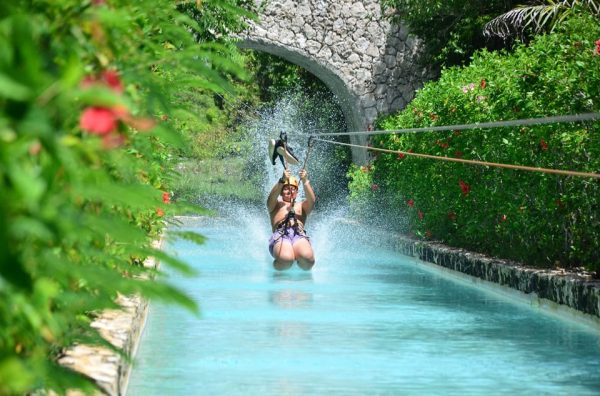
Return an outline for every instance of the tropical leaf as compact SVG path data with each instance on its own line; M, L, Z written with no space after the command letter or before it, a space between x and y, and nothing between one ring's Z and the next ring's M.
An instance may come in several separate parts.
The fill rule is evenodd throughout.
M578 6L596 16L600 15L600 1L596 0L565 0L555 2L551 0L546 0L547 4L528 6L520 6L496 17L485 25L483 31L486 36L498 36L506 39L510 37L517 36L522 37L526 31L530 30L533 34L537 34L543 31L552 31L558 22L564 19L570 12L574 8Z

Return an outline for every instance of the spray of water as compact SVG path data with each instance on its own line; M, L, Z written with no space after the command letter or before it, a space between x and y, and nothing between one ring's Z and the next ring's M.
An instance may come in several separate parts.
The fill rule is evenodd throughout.
M250 142L249 146L247 172L260 181L260 186L265 202L272 187L282 175L283 165L278 161L273 165L268 154L268 140L277 139L282 131L288 135L288 143L300 161L300 165L289 167L293 174L298 175L308 150L308 136L319 131L344 132L347 128L343 116L336 104L321 97L309 97L302 92L296 91L288 94L272 106L262 109L259 118L247 123L246 128ZM372 241L373 236L362 233L360 225L350 219L347 198L347 182L346 175L350 161L350 151L340 147L317 142L312 146L306 165L310 180L317 197L315 209L309 218L306 226L318 262L327 261L329 257L348 251L352 253L355 247L365 242ZM238 202L226 203L219 200L215 208L220 215L235 219L236 223L247 231L247 240L242 242L245 249L250 256L270 264L271 258L267 249L267 242L272 230L265 204L257 204ZM299 200L304 199L302 188Z

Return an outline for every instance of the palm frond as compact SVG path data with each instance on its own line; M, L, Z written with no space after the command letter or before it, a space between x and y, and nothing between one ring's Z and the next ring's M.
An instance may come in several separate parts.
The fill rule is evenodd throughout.
M483 31L485 36L489 37L494 36L498 36L504 39L515 36L522 36L528 28L535 34L545 30L552 31L558 22L562 21L570 12L574 7L580 7L594 15L600 16L600 0L566 0L558 1L546 0L546 4L530 6L520 6L501 15L488 22L484 27Z
M529 26L536 33L542 30L547 22L555 18L564 6L560 3L553 3L555 4L530 6L522 6L509 11L495 18L484 26L484 35L488 36L498 36L502 38L506 38L523 33Z

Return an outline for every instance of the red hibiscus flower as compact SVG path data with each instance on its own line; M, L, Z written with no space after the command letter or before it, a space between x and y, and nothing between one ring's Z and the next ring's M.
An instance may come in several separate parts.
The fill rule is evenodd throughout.
M457 150L454 152L454 156L457 158L462 158L464 154L462 151L458 150Z
M403 153L398 153L397 157L400 161L401 160L405 158L405 154Z
M407 205L410 207L414 207L414 201L413 199L409 199L407 202Z
M549 146L547 142L542 138L539 143L540 147L543 151L547 151Z
M117 128L117 118L114 113L114 112L107 108L101 107L88 107L82 112L80 119L80 127L85 130L93 134L104 135L111 133Z
M156 212L157 216L162 217L166 214L165 213L161 208L156 208Z
M162 197L163 203L168 204L170 203L170 193L166 192L163 192Z
M119 76L117 72L113 70L107 70L102 73L100 77L101 77L101 81L114 91L120 94L124 92L124 87Z
M470 191L470 185L463 181L464 180L459 180L459 185L464 196L468 195Z
M480 83L480 87L481 89L485 89L487 84L485 79L482 79Z

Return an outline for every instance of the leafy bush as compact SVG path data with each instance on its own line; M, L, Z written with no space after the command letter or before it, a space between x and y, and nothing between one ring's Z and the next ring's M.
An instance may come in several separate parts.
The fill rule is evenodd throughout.
M440 240L448 244L544 267L555 266L569 267L584 266L596 270L600 269L600 229L599 208L600 185L595 179L552 175L436 161L402 155L380 154L374 162L373 180L382 195L389 194L408 220L411 234L421 237ZM439 81L428 83L402 113L382 119L378 126L389 130L412 127L447 125L592 112L600 111L600 60L599 52L600 26L594 17L582 15L566 21L555 33L538 37L528 46L520 45L512 54L479 52L468 67L445 69ZM372 141L376 147L477 160L597 173L600 168L600 122L579 123L433 133L377 135ZM366 196L364 188L353 190L353 201L358 202ZM349 176L354 184L364 176L355 169Z
M487 1L471 0L382 0L382 7L387 15L393 20L401 20L409 25L411 33L423 39L425 43L424 63L434 62L446 66L458 65L467 62L475 51L482 48L495 49L502 48L508 43L498 38L486 38L483 33L483 28L485 24L500 14L523 2L514 0L491 0Z
M198 46L188 30L199 27L194 20L177 11L171 1L79 0L20 0L0 3L0 189L2 193L0 209L0 394L24 394L40 388L62 392L70 386L90 390L90 383L54 363L64 348L76 342L103 343L97 333L88 326L97 311L114 306L117 293L141 293L147 297L158 297L197 310L194 302L161 280L154 282L141 281L139 275L153 273L140 264L150 254L186 273L192 272L185 264L149 246L162 232L166 217L188 209L171 201L169 190L176 156L186 147L180 133L171 127L181 122L185 109L170 103L175 93L194 89L222 92L232 78L242 75L240 66L229 59L227 46L208 43ZM200 242L202 237L186 233L181 236ZM236 10L229 6L228 12L236 16Z

